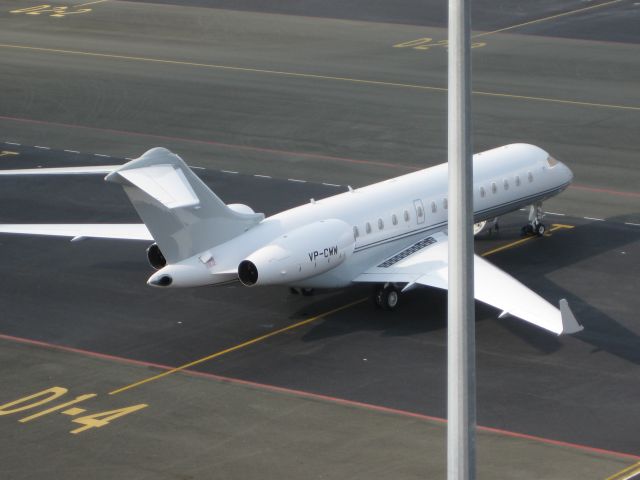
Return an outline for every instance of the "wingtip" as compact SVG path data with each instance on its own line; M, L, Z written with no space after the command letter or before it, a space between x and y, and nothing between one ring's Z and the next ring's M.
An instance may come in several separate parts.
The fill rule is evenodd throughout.
M585 328L578 323L573 313L570 308L568 303L566 299L561 299L559 303L560 310L562 323L562 330L559 335L566 334L571 334L576 333L581 331Z

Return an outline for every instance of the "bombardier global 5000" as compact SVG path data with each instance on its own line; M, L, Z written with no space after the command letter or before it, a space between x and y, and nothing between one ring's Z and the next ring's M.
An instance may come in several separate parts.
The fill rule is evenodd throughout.
M0 224L0 232L71 237L75 240L88 237L153 241L147 252L148 260L156 270L147 283L158 288L192 287L240 281L244 286L281 285L303 289L344 287L356 283L373 284L375 304L386 309L396 308L401 292L422 285L444 289L448 288L447 196L448 166L443 164L371 185L305 204L268 217L242 204L226 204L208 188L178 156L163 148L153 148L140 157L120 166L27 169L1 171L2 175L105 173L107 181L121 184L144 224ZM473 158L473 190L474 222L482 222L525 207L530 207L529 222L523 229L531 234L543 235L542 201L565 190L574 176L569 168L538 147L525 144L512 144L477 154ZM581 329L564 298L556 307L498 268L476 255L474 298L513 316L557 334L575 333Z

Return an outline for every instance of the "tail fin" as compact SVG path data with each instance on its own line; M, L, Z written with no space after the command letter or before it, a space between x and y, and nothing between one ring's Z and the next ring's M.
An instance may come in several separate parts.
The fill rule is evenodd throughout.
M237 236L261 221L265 215L253 213L242 213L232 210L197 177L179 156L164 148L153 148L138 158L127 163L108 175L105 180L121 184L133 205L169 263L180 261Z

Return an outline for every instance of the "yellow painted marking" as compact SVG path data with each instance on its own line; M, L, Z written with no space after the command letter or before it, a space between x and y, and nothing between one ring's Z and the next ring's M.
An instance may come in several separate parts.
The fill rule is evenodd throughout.
M140 404L131 406L108 411L101 412L74 419L71 421L85 426L70 431L71 434L76 434L92 428L99 428L107 425L112 421L123 416L127 415L148 407L148 404Z
M638 462L607 478L606 480L630 480L636 475L640 474L640 462Z
M58 398L67 393L68 389L61 387L52 387L47 389L5 404L0 406L0 416L12 414L33 408L49 402ZM29 403L26 402L36 399L41 397L45 398Z
M284 76L295 78L304 78L345 82L378 86L383 86L442 92L447 92L447 88L434 86L381 81L344 77L272 70L192 62L142 57L58 49L7 44L0 44L0 48L6 48L94 57L164 64L187 66L199 68L215 69L264 74ZM476 95L509 98L523 100L548 102L610 109L640 111L640 106L631 106L577 101L491 92L473 91L472 93Z
M503 28L492 31L472 35L472 38L476 38L490 35L534 24L578 13L618 3L624 0L613 0L607 2L562 13L542 18Z
M534 236L530 236L525 238L515 241L481 254L482 258L483 257L489 256L494 254L514 247L520 245L533 239L538 237ZM553 224L549 231L550 232L560 229L570 229L575 227L570 225L557 224Z
M32 415L23 418L18 421L22 423L25 423L48 414L57 411L61 410L69 406L97 396L96 394L85 394L77 397L73 400L55 406Z
M441 47L448 48L448 40L442 40L432 43L432 39L428 37L425 37L400 43L393 45L394 48L411 48L417 50L429 50L434 47ZM471 48L478 48L486 46L486 42L474 42L471 44Z
M12 156L19 155L19 152L3 150L1 151L0 152L0 157L8 156Z
M363 298L307 319L258 337L252 339L242 343L199 359L175 368L166 371L159 374L109 392L110 395L117 394L144 384L161 378L183 370L246 347L262 341L282 333L301 327L338 312L349 308L363 302L367 299Z
M74 416L82 413L86 411L87 410L80 408L75 407L71 408L60 413L66 414L64 415Z
M489 251L484 253L479 256L483 257L487 257L494 254L517 246L534 239L539 237L533 236L520 239L502 246ZM558 223L554 223L549 230L549 233L562 228L573 228L573 225L563 225Z
M94 1L77 5L74 5L74 8L82 7L84 6L91 5L99 3L103 3L108 1L110 0L96 0Z
M49 17L60 18L65 17L69 15L87 13L93 10L90 8L79 8L84 6L91 5L108 1L109 0L97 0L79 5L65 6L53 6L49 4L45 4L9 11L13 14L38 15L49 13Z

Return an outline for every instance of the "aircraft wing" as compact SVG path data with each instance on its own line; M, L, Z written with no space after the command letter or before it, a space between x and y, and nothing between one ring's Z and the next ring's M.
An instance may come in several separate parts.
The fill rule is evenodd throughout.
M584 329L576 320L565 299L560 300L560 309L555 307L514 278L477 255L474 255L474 295L477 300L495 307L502 311L501 317L509 314L559 335L575 333ZM448 239L445 233L436 233L397 253L378 265L364 272L355 279L356 282L382 282L407 283L405 290L419 284L444 289L448 289Z
M154 241L147 227L143 224L0 224L0 233L5 233L72 237L72 241L87 238L121 239L136 240L143 240Z

